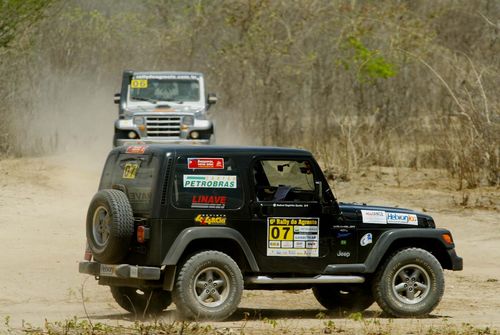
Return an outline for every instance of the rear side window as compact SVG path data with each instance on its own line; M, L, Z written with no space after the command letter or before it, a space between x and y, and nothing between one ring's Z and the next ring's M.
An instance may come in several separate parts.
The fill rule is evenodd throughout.
M158 160L156 157L149 155L142 155L120 154L114 165L112 179L114 185L124 185L127 191L129 200L134 211L135 212L148 212L151 207L151 197L154 173L158 166Z
M232 159L217 157L192 157L179 157L176 166L173 197L173 203L175 207L183 209L239 209L243 204L243 199L241 182L237 167Z

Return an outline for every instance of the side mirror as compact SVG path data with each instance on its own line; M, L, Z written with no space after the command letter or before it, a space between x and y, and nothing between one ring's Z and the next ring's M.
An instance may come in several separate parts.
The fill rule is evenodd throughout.
M119 104L120 102L120 93L116 93L115 95L114 93L114 98L113 100L115 104Z
M216 104L217 100L217 97L215 93L209 93L207 97L207 102L209 105Z

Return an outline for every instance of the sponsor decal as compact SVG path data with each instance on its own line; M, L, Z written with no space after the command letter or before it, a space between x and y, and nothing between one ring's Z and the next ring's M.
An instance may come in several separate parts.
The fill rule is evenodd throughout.
M163 106L159 106L152 111L154 112L174 112L175 110L175 109L168 107Z
M183 175L183 187L188 188L237 188L237 177L234 175Z
M372 243L373 242L373 238L371 233L366 233L368 234L363 235L360 241L360 245L362 246L366 246Z
M140 74L133 76L137 79L188 79L198 79L199 77L198 75L188 74L178 74L180 75L172 74L165 75L149 74Z
M319 218L299 217L269 217L267 221L268 231L267 256L319 257Z
M335 225L331 228L338 229L352 229L357 227L354 225Z
M133 146L128 146L126 150L126 153L131 154L144 154L147 148L147 145L137 145Z
M224 169L224 159L222 158L188 158L188 168L191 169Z
M293 208L308 208L309 206L309 204L305 204L283 203L273 203L273 207Z
M339 257L342 257L349 258L351 254L349 253L351 252L346 251L342 251L340 249L337 253L338 258Z
M418 225L418 222L417 215L413 214L397 213L387 213L387 223L390 224L401 224Z
M194 195L196 196L192 196L192 200L191 207L194 208L225 208L227 201L227 196L202 195Z
M194 221L202 225L225 225L226 223L226 215L210 214L199 214L195 217Z
M349 237L353 234L351 232L347 232L339 231L341 232L337 232L337 233L336 237L340 239Z
M347 245L347 240L342 240L341 239L340 244L344 246Z
M149 202L151 198L151 192L144 192L130 191L129 190L128 195L130 202Z
M130 87L134 89L138 89L147 88L148 86L148 80L146 79L132 79L131 82Z
M122 178L127 179L135 179L137 172L139 168L139 164L135 163L126 163L124 167Z
M385 224L386 222L386 213L385 211L365 210L361 210L362 216L362 222L365 223Z

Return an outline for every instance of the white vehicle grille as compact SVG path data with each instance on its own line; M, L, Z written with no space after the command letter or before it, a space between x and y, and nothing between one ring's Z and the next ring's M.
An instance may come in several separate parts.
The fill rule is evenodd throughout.
M150 137L180 137L180 132L181 116L145 116L147 136Z

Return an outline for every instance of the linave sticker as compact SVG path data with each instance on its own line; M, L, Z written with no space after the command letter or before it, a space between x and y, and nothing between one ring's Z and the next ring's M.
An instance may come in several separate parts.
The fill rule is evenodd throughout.
M224 169L224 159L222 158L188 158L188 168L191 169Z
M363 235L360 241L360 245L362 246L366 246L372 243L373 242L373 238L371 233L366 233L368 234Z
M237 177L234 175L183 175L183 187L186 188L237 188Z
M205 195L194 195L193 197L192 195L192 200L191 207L194 208L225 208L225 207L227 203L227 196Z
M362 222L365 223L386 224L386 213L385 211L365 210L361 210L362 216Z

